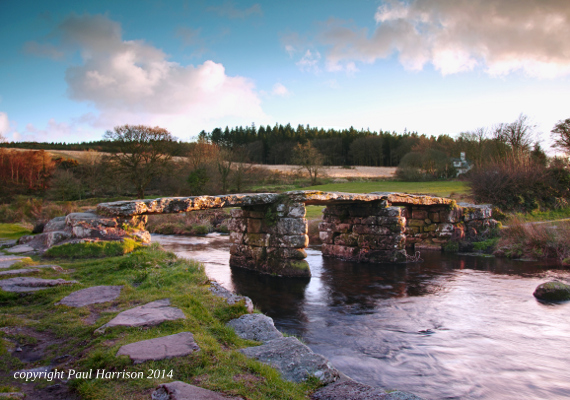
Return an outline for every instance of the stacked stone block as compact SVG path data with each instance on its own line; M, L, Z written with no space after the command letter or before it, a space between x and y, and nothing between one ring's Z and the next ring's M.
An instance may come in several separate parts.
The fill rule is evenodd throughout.
M387 201L359 204L333 205L324 208L323 222L319 223L320 238L323 243L322 250L323 255L359 262L400 262L405 261L405 253L404 249L405 241L405 219L402 215L402 209L397 207L387 207Z
M402 213L406 218L407 223L405 231L406 237L406 247L412 247L416 250L441 250L449 241L476 240L478 236L497 226L498 222L492 219L492 208L487 205L480 206L463 203L460 205L450 206L407 206Z
M307 256L305 250L309 243L307 222L305 218L306 211L303 203L291 202L285 202L267 205L242 207L231 211L231 219L229 223L230 237L230 265L254 270L260 272L281 276L300 277L310 277L310 271L308 263L304 260Z

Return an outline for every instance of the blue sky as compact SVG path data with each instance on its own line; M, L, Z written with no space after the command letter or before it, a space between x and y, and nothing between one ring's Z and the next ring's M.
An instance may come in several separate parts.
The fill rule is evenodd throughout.
M565 0L469 0L251 1L42 1L28 2L1 0L0 11L0 133L9 140L66 141L99 140L105 131L126 123L159 125L184 141L218 126L286 123L338 128L363 128L451 135L502 122L513 122L521 112L528 115L537 126L539 137L547 148L549 131L558 120L570 117L570 8Z

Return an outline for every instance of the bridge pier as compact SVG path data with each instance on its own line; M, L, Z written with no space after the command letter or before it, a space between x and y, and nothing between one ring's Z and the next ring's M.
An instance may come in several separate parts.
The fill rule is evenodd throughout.
M308 246L309 241L305 205L300 202L289 202L285 201L271 204L242 207L231 211L231 219L229 223L230 237L230 265L275 275L293 277L311 277L309 265L305 259L307 255L304 249Z
M324 209L323 221L319 225L319 236L323 243L322 250L323 255L330 256L352 261L377 263L402 262L406 260L405 251L405 230L406 220L402 215L402 209L398 207L389 207L386 201L358 204L330 205Z

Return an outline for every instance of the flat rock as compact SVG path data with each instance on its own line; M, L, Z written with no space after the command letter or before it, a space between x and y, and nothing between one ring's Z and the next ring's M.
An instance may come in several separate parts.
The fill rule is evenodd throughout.
M152 400L218 400L239 399L234 397L227 397L215 392L195 386L179 381L169 383L160 385L151 395Z
M180 357L188 355L196 351L200 350L199 346L195 343L192 333L188 332L183 332L176 334L132 343L121 347L115 356L128 355L135 364L153 360L162 360L167 358Z
M66 305L72 307L81 307L92 304L108 302L116 299L120 294L122 286L96 286L77 291L72 293L61 300L55 305Z
M294 337L283 338L272 340L260 346L241 349L240 351L248 357L253 358L270 365L277 369L282 375L284 379L295 382L300 382L305 380L312 376L316 377L322 382L326 384L336 381L340 376L339 372L333 367L326 358L320 355L316 354L309 348Z
M272 318L266 316L262 314L246 314L236 319L229 321L227 325L233 327L237 335L244 339L258 341L265 343L271 340L278 339L283 337L282 333L275 328Z
M0 248L5 247L11 247L16 245L17 244L17 240L7 239L0 239Z
M243 300L246 308L249 313L253 313L254 308L252 300L246 296L241 296L233 293L222 286L216 282L212 282L209 290L215 295L222 298L226 299L227 304L233 305Z
M24 274L28 274L38 272L41 270L37 269L29 269L23 268L25 269L18 269L12 270L0 271L0 276L15 275Z
M154 214L177 213L214 208L238 207L269 204L273 203L278 199L279 195L274 193L261 193L247 194L234 194L211 196L172 197L142 200L121 201L108 203L102 203L97 206L98 212L108 215L123 216L128 216Z
M47 279L27 277L15 277L7 279L0 280L0 288L5 291L12 292L28 292L46 289L57 286L75 284L79 282L75 281L69 281L62 279Z
M101 333L105 328L117 326L126 326L130 327L145 326L155 326L165 321L181 319L186 319L186 317L180 309L174 307L170 307L170 299L163 299L140 306L122 312L106 324L96 330Z
M24 244L25 245L18 245L4 250L6 251L6 252L14 254L19 254L31 252L35 251L36 250L32 247Z
M64 217L56 217L46 223L43 230L44 233L55 231L61 231L65 229L66 227L66 218Z
M29 258L28 257L10 256L0 256L0 269L8 268L17 263L24 260L29 260Z

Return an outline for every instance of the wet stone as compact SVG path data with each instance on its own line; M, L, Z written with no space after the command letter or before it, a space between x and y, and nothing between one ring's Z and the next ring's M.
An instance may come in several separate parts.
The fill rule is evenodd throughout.
M188 332L182 332L177 334L151 339L129 344L121 347L115 356L128 355L135 364L153 360L161 360L169 358L186 356L196 351L200 350L199 346L195 343L192 333Z
M262 314L250 314L244 315L236 319L229 321L227 325L233 327L237 335L243 339L258 341L265 343L271 340L278 339L283 337L282 333L275 328L272 318L266 316Z
M386 392L379 388L377 388L350 380L346 380L328 385L318 390L310 396L312 400L377 400L385 398Z
M233 293L222 286L216 282L212 282L209 289L214 295L225 299L228 305L233 305L243 301L248 312L253 314L254 306L252 300L246 296L241 296Z
M136 307L122 312L106 324L97 329L96 332L103 332L107 328L117 326L137 327L140 326L154 326L166 321L181 319L186 319L186 317L180 309L174 307L170 307L170 299L163 299L152 302L145 305Z
M284 379L295 382L300 382L305 380L312 376L317 378L322 382L326 384L336 381L340 375L338 371L330 364L326 358L313 352L310 348L303 344L298 339L291 337L272 340L260 346L241 349L240 351L248 357L253 358L270 365L277 369L282 375Z
M151 400L226 400L233 399L238 400L238 398L232 397L227 397L215 392L195 386L179 381L169 383L160 385L151 395Z
M81 307L92 304L108 302L116 299L120 294L122 286L95 286L74 292L64 298L55 305L64 305L72 307Z
M14 278L0 280L0 289L10 292L26 292L37 291L46 289L57 286L75 284L79 282L75 281L68 281L61 279L46 279L27 277L16 277Z

